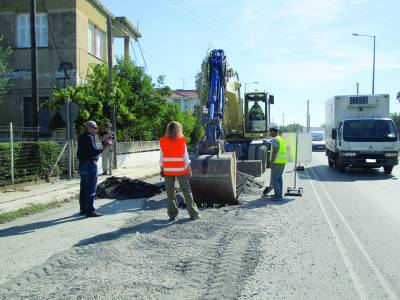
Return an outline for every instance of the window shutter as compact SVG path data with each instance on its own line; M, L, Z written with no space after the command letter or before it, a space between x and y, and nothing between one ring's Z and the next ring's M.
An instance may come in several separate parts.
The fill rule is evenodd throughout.
M39 14L37 15L36 26L36 31L37 46L40 47L48 47L48 28L47 15L45 14Z
M43 17L43 45L44 47L48 47L48 17L46 13Z
M96 57L100 58L101 41L101 32L100 30L96 30Z
M30 26L29 22L30 22L28 14L21 14L17 15L17 47L19 48L23 48L30 47Z
M94 28L93 24L89 23L88 26L88 52L92 54L94 54Z

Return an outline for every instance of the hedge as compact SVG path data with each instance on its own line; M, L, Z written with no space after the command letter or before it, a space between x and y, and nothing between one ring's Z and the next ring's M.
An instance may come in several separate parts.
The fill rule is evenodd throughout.
M56 162L62 148L58 143L51 141L40 141L36 142L18 142L13 144L14 154L14 178L19 181L25 177L46 178L49 174L52 168ZM0 143L0 182L6 182L11 181L11 147L10 143ZM55 174L60 170L59 166L55 169Z

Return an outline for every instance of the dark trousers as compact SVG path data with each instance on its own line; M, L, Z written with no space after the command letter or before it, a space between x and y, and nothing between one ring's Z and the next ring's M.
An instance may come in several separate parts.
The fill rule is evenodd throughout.
M79 164L79 171L81 180L80 181L80 195L79 200L80 206L80 210L85 212L86 214L90 214L95 210L93 206L96 194L97 188L97 177L98 179L97 163L93 161L87 161Z

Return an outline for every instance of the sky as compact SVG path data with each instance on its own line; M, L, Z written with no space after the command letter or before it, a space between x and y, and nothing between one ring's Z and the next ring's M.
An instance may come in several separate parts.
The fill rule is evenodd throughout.
M131 56L138 65L147 66L147 72L154 80L160 75L166 75L165 83L173 89L195 89L195 77L208 50L224 49L229 65L238 72L243 92L245 84L248 92L255 89L266 91L276 97L271 110L271 119L280 125L294 123L306 124L307 99L310 104L310 126L319 126L324 123L324 102L335 95L356 94L358 82L360 94L372 93L373 38L351 35L355 33L376 35L375 94L390 94L390 112L400 112L400 104L395 97L400 88L400 0L392 0L207 0L100 0L116 16L126 16L143 34L139 40L142 56L137 42L131 43ZM123 40L115 40L116 55L123 55Z

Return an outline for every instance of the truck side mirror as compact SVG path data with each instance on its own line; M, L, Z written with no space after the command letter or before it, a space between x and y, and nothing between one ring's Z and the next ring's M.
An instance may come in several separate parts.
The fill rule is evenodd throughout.
M332 129L332 139L337 139L337 129Z
M269 102L270 104L274 104L274 96L273 95L269 95Z

